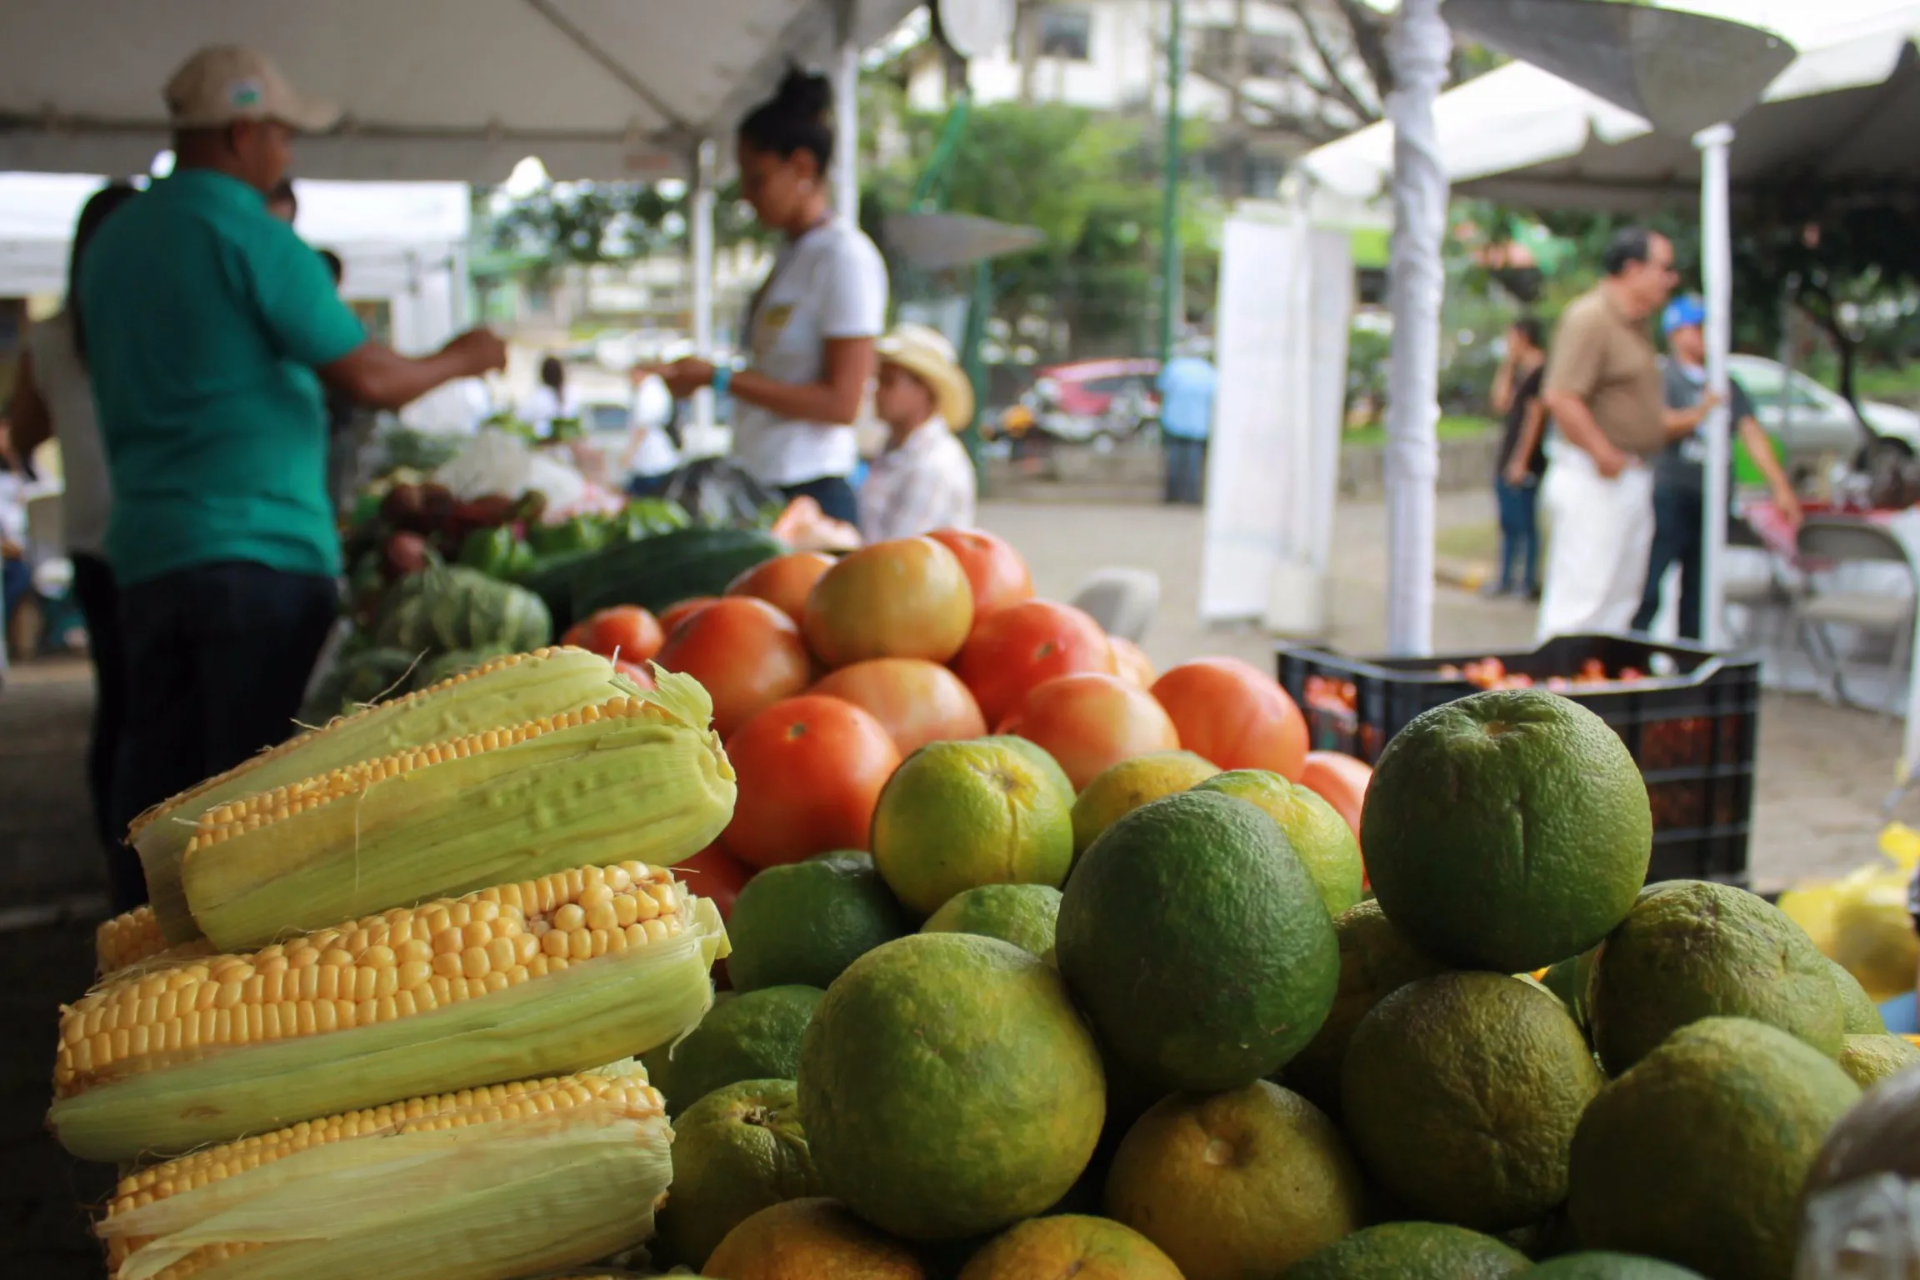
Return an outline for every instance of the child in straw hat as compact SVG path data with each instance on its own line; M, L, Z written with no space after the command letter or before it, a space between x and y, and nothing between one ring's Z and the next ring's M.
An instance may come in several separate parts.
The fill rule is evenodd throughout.
M860 531L867 542L914 536L939 528L972 526L975 511L976 479L970 457L954 433L970 424L974 406L973 386L956 362L952 344L934 329L905 323L881 339L877 345L880 366L873 410L890 432L885 449L874 461L859 494Z

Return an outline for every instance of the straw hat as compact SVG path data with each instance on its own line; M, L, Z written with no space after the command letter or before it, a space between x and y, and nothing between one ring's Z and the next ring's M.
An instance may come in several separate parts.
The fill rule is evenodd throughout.
M901 367L925 383L933 391L936 410L951 430L960 431L970 424L974 409L974 392L970 381L958 364L952 344L938 331L919 324L903 323L878 341L876 347L880 360Z

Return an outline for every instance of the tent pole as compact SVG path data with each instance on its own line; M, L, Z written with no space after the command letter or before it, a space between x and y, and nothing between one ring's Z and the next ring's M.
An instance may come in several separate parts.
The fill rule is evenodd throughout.
M715 353L714 312L715 212L717 196L715 189L716 145L712 139L703 139L695 147L690 213L689 237L691 257L691 326L696 355L711 360ZM714 422L714 398L710 389L702 388L694 399L695 422L703 441Z
M1701 639L1708 648L1719 649L1725 645L1723 565L1729 495L1729 470L1732 422L1728 370L1732 325L1732 264L1728 158L1735 130L1723 123L1700 132L1694 140L1702 155L1702 231L1706 321L1705 330L1708 386L1721 396L1721 404L1708 415L1700 429L1707 447L1703 501Z
M1394 330L1391 350L1385 467L1388 535L1387 649L1393 656L1418 657L1431 655L1437 453L1439 326L1445 280L1442 260L1449 187L1437 140L1433 106L1446 77L1452 42L1437 0L1405 0L1388 42L1397 85L1385 104L1395 134L1391 195L1394 214L1389 275Z
M858 126L858 79L860 50L854 34L855 4L850 0L841 0L838 6L837 40L831 77L835 131L834 148L838 160L834 174L834 201L837 213L856 225L859 219Z

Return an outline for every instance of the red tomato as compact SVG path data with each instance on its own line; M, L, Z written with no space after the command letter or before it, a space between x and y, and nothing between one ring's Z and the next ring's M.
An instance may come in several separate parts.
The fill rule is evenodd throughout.
M659 620L663 631L668 637L685 621L715 601L718 597L702 596L687 599L670 606L662 612Z
M1241 659L1210 656L1171 667L1152 684L1151 692L1177 725L1182 745L1225 770L1246 769L1270 770L1298 782L1308 746L1307 723L1294 702L1277 681Z
M726 587L725 595L744 595L765 599L789 615L797 625L802 624L807 598L814 584L835 562L833 557L818 552L802 551L775 557L740 574Z
M734 814L721 839L728 851L750 865L765 867L799 861L815 854L838 849L867 849L873 812L882 789L901 760L899 751L882 725L866 711L835 697L808 695L778 701L747 721L725 744L740 788Z
M563 637L562 644L577 646L605 656L643 663L652 659L659 653L664 641L663 627L650 612L636 605L620 605L601 610L570 628Z
M973 693L988 724L996 724L1016 711L1030 690L1050 678L1081 672L1112 674L1117 670L1114 650L1097 621L1073 606L1049 601L1031 600L1000 607L978 621L952 666Z
M817 682L809 692L845 699L874 715L888 731L904 757L930 741L978 738L987 732L984 719L970 691L950 669L921 659L881 658L855 663L837 670Z
M802 692L811 681L811 663L796 624L776 606L755 597L741 596L714 600L684 621L670 636L656 659L664 669L690 674L706 688L714 704L713 728L725 739L757 712L782 698Z
M927 536L943 544L959 559L972 588L976 617L995 609L1032 598L1034 591L1028 566L1016 550L1002 538L982 530L949 529L932 530Z
M1019 711L1002 723L997 732L1016 734L1045 748L1061 766L1076 790L1084 789L1093 778L1112 765L1136 756L1181 748L1182 743L1171 719L1151 695L1117 676L1097 673L1078 673L1043 682L1029 692Z
M651 690L658 687L650 666L627 661L623 657L613 663L618 672L632 680L642 688Z

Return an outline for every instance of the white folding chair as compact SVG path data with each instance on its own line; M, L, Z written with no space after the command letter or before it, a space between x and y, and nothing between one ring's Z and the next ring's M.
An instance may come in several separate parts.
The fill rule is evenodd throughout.
M1845 690L1845 660L1835 644L1829 628L1842 625L1864 635L1891 637L1890 669L1897 677L1911 658L1916 602L1914 566L1897 538L1885 529L1868 521L1812 518L1801 526L1796 544L1802 567L1807 571L1806 583L1794 607L1796 634L1819 672L1829 680L1834 701L1851 702ZM1897 564L1905 570L1906 590L1892 592L1861 589L1822 589L1817 575L1847 565Z

